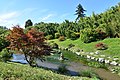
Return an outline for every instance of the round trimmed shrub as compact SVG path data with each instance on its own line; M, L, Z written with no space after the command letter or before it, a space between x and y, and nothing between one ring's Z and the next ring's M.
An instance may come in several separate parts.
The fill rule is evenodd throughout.
M59 41L64 41L65 39L65 37L64 36L60 36L59 39Z
M57 40L60 36L60 33L55 33L55 37Z
M49 40L53 39L53 36L51 35L49 35L45 37L47 38L45 39Z
M109 47L104 43L100 42L101 43L97 43L95 46L96 49L99 50L105 50Z
M0 53L1 60L5 62L9 61L9 60L12 56L8 49L6 48L4 48Z

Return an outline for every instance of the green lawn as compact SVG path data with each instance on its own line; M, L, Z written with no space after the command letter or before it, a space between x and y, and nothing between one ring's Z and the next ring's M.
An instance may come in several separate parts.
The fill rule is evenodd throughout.
M81 49L86 52L93 52L97 51L95 47L95 43L96 44L100 42L102 42L108 45L108 49L104 50L98 50L101 52L102 56L103 54L109 56L114 57L112 56L117 57L119 57L120 60L120 38L108 38L100 41L88 43L83 43L80 39L74 40L66 39L68 40L62 41L57 40L59 39L50 40L49 42L53 41L59 45L61 47L68 47L68 45L72 43L73 44L75 45L75 48L77 48Z
M72 77L59 74L53 72L49 70L47 70L40 68L33 68L28 65L26 65L15 63L6 63L0 62L0 80L95 80L93 79L92 79L84 77Z

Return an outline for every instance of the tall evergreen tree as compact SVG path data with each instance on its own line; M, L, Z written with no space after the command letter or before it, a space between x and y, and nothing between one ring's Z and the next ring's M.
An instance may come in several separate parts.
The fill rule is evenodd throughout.
M76 8L78 9L74 12L76 12L75 15L77 15L76 22L80 17L84 17L85 16L84 12L86 11L82 6L80 3Z

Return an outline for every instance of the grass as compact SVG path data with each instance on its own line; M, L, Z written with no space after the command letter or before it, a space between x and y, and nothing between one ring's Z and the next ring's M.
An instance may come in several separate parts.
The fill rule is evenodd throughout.
M68 45L72 43L73 44L75 45L75 48L78 48L86 52L93 52L97 51L95 47L96 44L100 42L102 42L108 45L108 49L104 50L99 50L103 56L104 55L105 55L113 57L118 57L120 60L120 38L108 38L100 41L88 43L83 43L80 39L74 40L66 39L68 40L62 41L57 40L59 39L50 40L49 42L53 41L59 45L61 47L68 47Z
M6 63L0 62L0 80L94 80L93 78L81 77L72 77L59 74L56 73L51 71L52 70L47 70L40 68L38 68L34 67L36 68L29 67L31 66L15 63Z

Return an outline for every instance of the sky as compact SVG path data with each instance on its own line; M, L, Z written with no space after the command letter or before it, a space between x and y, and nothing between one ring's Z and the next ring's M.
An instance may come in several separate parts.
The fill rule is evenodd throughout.
M7 26L5 27L10 28L16 25L20 25L23 29L26 21L30 18L33 23L34 24L42 21L43 22L55 22L60 23L64 21L65 20L74 21L77 16L75 15L75 11L78 4L81 4L86 11L85 13L87 17L88 16L89 16L93 13L91 12L95 12L95 14L100 14L100 13L105 11L111 7L117 5L120 1L120 0L0 0L0 26Z

